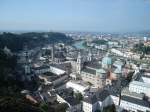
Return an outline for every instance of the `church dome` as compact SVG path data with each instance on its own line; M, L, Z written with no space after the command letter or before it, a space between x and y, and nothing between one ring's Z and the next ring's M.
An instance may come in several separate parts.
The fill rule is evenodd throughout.
M102 60L102 64L105 65L111 65L112 63L112 59L109 57L104 57Z

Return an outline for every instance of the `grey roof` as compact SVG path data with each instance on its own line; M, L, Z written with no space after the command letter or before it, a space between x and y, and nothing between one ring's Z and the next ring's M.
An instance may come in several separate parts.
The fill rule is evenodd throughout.
M72 106L79 104L79 101L73 97L71 96L67 96L69 97L63 98Z
M46 92L44 92L40 94L44 97L44 100L48 101L46 102L51 102L55 97L55 95L51 96Z
M91 62L86 62L85 65L86 66L90 68L97 69L101 68L101 64L99 63L97 62L99 61L93 61Z
M123 95L121 98L121 100L123 100L136 104L146 107L149 107L150 109L150 103L146 101L135 98L128 96Z
M99 92L92 96L88 97L84 99L85 102L93 104L97 102L98 101L103 101L110 95L108 91L107 90L103 90Z
M142 75L142 77L150 78L150 75Z
M68 67L71 68L71 63L65 63L61 64L53 64L50 66L58 68L62 70L66 71L66 70Z
M96 95L90 97L88 97L83 100L85 102L92 104L96 103L98 101Z
M40 76L44 77L50 82L52 82L56 80L65 75L67 74L64 74L60 76L59 76L55 74L51 73L51 75L45 74L41 74Z
M108 91L110 95L117 96L119 96L119 92L118 87L117 87L113 85L106 85L104 89ZM112 82L112 84L113 84L113 83Z
M63 53L64 52L58 52L55 54L55 58L63 58L64 60L65 57Z
M98 94L98 101L103 101L110 95L108 91L106 90L104 90Z
M52 90L53 87L49 85L42 84L41 87L42 89L39 91L43 92L47 92L48 90Z
M71 106L79 104L79 101L75 98L72 96L72 92L73 90L69 88L70 89L64 89L60 91L57 92L59 96L60 96L70 104Z
M67 53L66 58L71 58L76 59L77 57L77 55L72 54L68 54Z
M94 70L89 68L85 68L81 71L88 73L95 75L96 75L96 70Z
M51 67L47 65L43 65L43 66L32 68L35 70L48 69Z

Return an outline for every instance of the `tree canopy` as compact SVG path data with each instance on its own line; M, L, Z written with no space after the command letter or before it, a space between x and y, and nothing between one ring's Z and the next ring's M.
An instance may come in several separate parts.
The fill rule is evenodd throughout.
M99 45L106 45L108 42L105 40L94 40L93 43L95 43Z
M5 54L3 50L0 50L0 112L32 112L42 112L38 105L36 105L32 103L26 99L20 94L20 90L23 88L22 83L18 80L16 79L15 72L16 60L15 56L10 56Z
M142 43L138 43L140 44L135 44L132 50L135 52L143 54L150 54L150 46L146 46Z
M72 39L66 36L65 34L61 33L50 32L44 33L30 32L32 33L24 33L20 34L6 33L0 34L0 48L2 48L2 49L6 46L14 52L17 52L23 49L26 44L30 50L31 47L32 48L36 47L37 46L42 46L46 44L49 44L61 42L68 43L72 42Z

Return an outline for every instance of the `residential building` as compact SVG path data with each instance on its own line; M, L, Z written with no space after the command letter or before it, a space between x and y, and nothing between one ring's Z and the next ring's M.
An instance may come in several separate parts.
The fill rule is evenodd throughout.
M65 103L69 106L67 110L65 111L70 112L81 112L82 106L80 102L81 101L79 101L74 97L72 93L73 93L72 89L64 89L62 90L57 92L56 97L57 97L57 101L60 103Z
M82 103L82 106L83 112L95 112L97 110L101 110L102 111L104 107L106 107L113 104L113 102L111 98L111 97L108 96L110 95L109 92L106 90L102 90L101 92L89 97L85 98Z
M150 97L150 84L148 83L146 83L138 81L132 81L129 85L129 91L138 93L142 94L142 93Z
M32 69L34 73L38 75L48 72L50 72L50 66L46 65L42 65L44 66L35 67Z
M80 80L78 81L72 80L66 83L66 88L72 88L74 92L80 92L83 96L85 93L85 91L86 93L89 88L89 85Z
M121 100L120 107L121 107L129 111L140 112L138 111L146 112L150 111L150 103L146 101L136 98L128 96L123 95L121 98Z
M44 80L44 84L47 85L51 85L55 86L59 85L64 82L64 81L68 79L68 75L66 74L59 75L51 73L52 72L47 72L47 73L39 75L39 78L43 80Z

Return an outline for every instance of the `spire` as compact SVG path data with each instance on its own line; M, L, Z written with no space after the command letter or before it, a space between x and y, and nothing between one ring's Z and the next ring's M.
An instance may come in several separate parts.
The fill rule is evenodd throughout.
M25 56L26 62L24 63L26 63L24 67L25 73L26 74L30 74L31 72L30 67L30 63L29 54L27 46L25 46Z
M82 73L81 72L82 66L82 59L80 51L78 54L77 61L77 68L76 69L78 74Z
M81 57L82 59L81 55L81 52L78 52L77 63L81 63Z
M6 46L5 45L4 49L3 49L6 54L12 55L11 50Z
M25 59L27 60L25 60L27 65L28 62L29 64L29 56L28 47L26 45L24 49L25 49Z
M54 51L55 53L54 48L54 44L52 44L51 54L52 62L54 61Z
M90 49L88 55L87 59L88 61L92 61L92 54Z
M109 57L110 55L110 51L109 51L106 53L106 57Z

